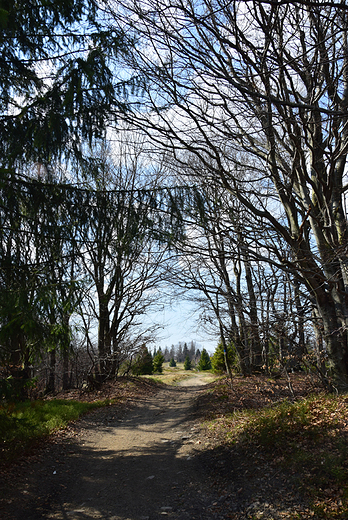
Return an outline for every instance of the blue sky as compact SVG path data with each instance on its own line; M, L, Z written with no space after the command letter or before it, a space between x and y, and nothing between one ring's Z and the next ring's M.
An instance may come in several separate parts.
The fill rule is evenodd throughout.
M158 340L155 345L163 348L172 346L172 344L177 345L179 341L188 343L192 340L199 344L199 348L204 347L209 353L213 353L219 339L210 337L202 328L197 326L197 319L194 313L194 308L190 302L180 302L174 306L164 305L162 311L158 312L153 316L153 320L159 323L162 328L158 335Z

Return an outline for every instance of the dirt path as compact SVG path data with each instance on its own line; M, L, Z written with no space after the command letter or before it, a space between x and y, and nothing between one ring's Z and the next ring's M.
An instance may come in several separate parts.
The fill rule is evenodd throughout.
M155 520L167 516L177 519L203 518L200 513L214 499L202 491L202 475L194 461L194 446L200 444L199 431L194 421L194 402L206 380L197 378L182 381L177 387L166 387L153 396L141 402L133 409L127 412L123 418L117 417L112 406L86 417L76 425L77 435L57 448L48 449L46 459L33 465L17 494L8 504L6 517L18 520L62 519ZM192 502L189 496L199 483L199 493Z
M272 464L258 451L219 446L213 434L200 426L207 404L203 384L210 381L206 374L192 375L174 386L165 386L154 395L142 394L137 397L136 405L121 413L119 405L100 409L74 424L56 444L49 444L36 462L32 457L24 461L0 485L0 520L87 520L92 519L115 520L158 520L166 517L171 520L230 520L265 519L280 520L298 518L315 518L297 491L296 475L285 474L277 464Z

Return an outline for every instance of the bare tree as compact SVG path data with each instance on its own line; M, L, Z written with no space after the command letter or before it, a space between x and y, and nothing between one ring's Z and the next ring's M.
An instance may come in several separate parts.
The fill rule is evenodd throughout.
M330 362L330 385L338 389L348 388L347 306L347 220L343 204L345 173L348 144L347 104L348 100L348 78L347 11L345 3L241 1L204 0L200 2L175 0L169 4L163 0L124 0L116 13L110 1L110 11L114 16L114 21L138 36L141 41L127 63L143 81L138 95L143 107L135 122L145 128L157 143L171 152L177 161L182 161L182 150L188 150L196 156L197 174L200 167L207 180L222 186L236 197L246 210L265 223L291 251L291 257L282 258L281 251L273 250L271 260L290 272L295 272L314 302L323 327L323 335Z
M157 178L151 178L141 163L141 153L136 148L136 143L128 144L123 143L113 158L104 150L99 150L98 165L92 177L89 173L88 184L95 187L93 194L89 194L88 213L85 223L80 229L80 258L90 285L82 306L82 312L93 318L97 324L97 374L102 379L116 377L122 362L130 359L145 344L154 339L155 326L144 326L146 313L155 308L159 300L159 290L163 280L164 264L168 259L167 245L154 238L151 229L151 211L149 193L156 188ZM89 341L92 350L94 341Z
M297 300L294 294L294 286L298 287L298 282L291 284L289 279L273 266L269 266L264 252L253 251L253 258L249 252L261 242L257 235L265 234L265 229L257 229L254 222L246 218L246 214L233 196L222 188L201 185L201 191L204 202L204 214L197 208L193 209L187 222L186 240L176 247L180 250L179 262L172 277L173 283L184 289L184 297L193 301L200 310L201 324L221 339L222 343L226 345L230 343L235 347L241 370L244 374L270 367L270 342L277 343L272 352L274 357L275 347L277 363L289 364L293 367L301 360L304 348L304 338L301 296L297 288ZM286 290L278 282L279 277L284 278ZM266 236L262 242L266 244ZM297 302L296 308L292 301Z

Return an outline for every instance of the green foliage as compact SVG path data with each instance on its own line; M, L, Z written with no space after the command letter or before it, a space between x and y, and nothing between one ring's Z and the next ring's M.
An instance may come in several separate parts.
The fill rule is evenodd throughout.
M151 376L153 377L148 377L147 380L152 381L154 383L159 384L163 384L163 382L161 378L159 377L155 377Z
M176 367L176 362L173 357L172 359L171 357L169 364L170 367Z
M161 351L161 349L159 349L159 350L153 359L153 368L154 372L159 372L160 374L163 370L163 364L165 360L163 355Z
M97 264L90 272L101 278L91 280L96 286L108 271L109 287L123 287L123 291L117 291L117 305L110 305L116 294L108 290L101 297L105 306L103 319L122 323L114 332L113 342L120 344L132 325L134 308L143 309L139 304L140 292L132 290L136 296L133 310L124 281L142 256L144 247L149 248L149 235L156 241L175 240L175 230L180 227L178 222L172 227L179 218L179 214L169 214L168 204L177 201L174 207L180 207L181 200L186 200L185 192L178 190L121 190L109 191L102 186L100 190L84 190L56 183L51 177L44 180L30 179L9 170L1 170L0 175L0 198L2 202L2 224L0 231L0 363L4 366L27 366L35 362L46 353L55 350L66 353L71 348L72 332L69 321L85 294L83 286L87 279L81 260L81 243L90 244L91 259ZM111 317L109 308L117 309L119 316ZM109 339L104 336L97 344L104 346ZM55 176L43 167L43 174ZM99 329L109 331L107 324ZM127 312L123 311L126 300ZM143 280L139 285L144 290ZM101 359L108 357L101 353Z
M116 86L109 61L119 51L125 48L123 36L113 28L105 32L98 22L98 3L93 0L58 0L54 2L21 2L20 7L14 2L2 2L0 12L0 25L1 29L0 52L7 59L1 61L0 72L0 153L2 162L11 165L18 159L33 160L47 163L62 153L67 156L70 150L76 155L82 140L100 137L111 114L125 109L120 101L121 85ZM38 63L52 73L45 78Z
M313 440L319 431L316 427L312 427L310 433L308 429L310 413L310 406L308 401L293 403L285 401L278 405L267 408L250 416L250 421L245 427L244 432L246 437L253 440L253 442L258 442L265 447L271 447L280 446L291 438L293 441L296 436L300 437L304 435L304 430Z
M209 370L213 367L212 366L210 358L208 352L204 349L203 349L197 366L200 371Z
M192 366L192 363L188 355L187 355L185 359L184 365L184 369L187 370L191 370Z
M3 202L2 209L2 225L0 233L0 342L2 347L0 353L0 363L18 371L18 367L30 365L45 352L55 349L68 351L71 341L71 330L68 319L75 310L81 294L79 282L72 279L75 254L73 240L72 224L63 191L52 183L48 185L37 181L26 182L12 172L2 172L0 183L0 197Z
M29 379L24 377L13 377L13 375L10 375L1 379L0 380L0 403L5 402L9 402L18 401L22 399L26 395L28 390L35 387L37 380L36 378Z
M216 373L226 372L226 368L224 354L224 350L222 342L220 341L217 346L213 355L211 359L212 367L213 371ZM231 368L237 364L237 356L235 348L232 344L227 344L227 358Z
M88 411L106 404L105 402L97 402L91 403L62 400L55 400L43 401L40 400L32 402L28 401L20 403L4 405L0 409L0 442L6 459L13 459L21 452L30 447L31 444L38 439L46 436L54 431L64 427L71 421L76 419L81 415Z
M224 427L230 440L246 444L256 445L263 448L264 453L269 450L270 455L274 455L274 450L279 448L283 453L305 443L332 442L336 431L345 424L348 411L348 403L335 396L327 395L323 396L312 396L292 403L286 400L258 409L237 411L227 418Z
M135 362L132 368L132 373L135 375L152 375L154 370L153 361L151 354L146 347L142 347L141 351L137 357Z

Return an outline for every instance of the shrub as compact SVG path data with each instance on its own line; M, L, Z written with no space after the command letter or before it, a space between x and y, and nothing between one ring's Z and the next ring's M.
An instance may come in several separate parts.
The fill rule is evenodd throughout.
M109 401L99 401L91 403L68 400L54 400L45 401L41 400L12 403L1 406L0 411L0 443L2 451L1 455L2 457L1 463L14 460L21 454L34 445L37 440L44 437L57 430L66 427L69 422L77 419L83 414L98 407L106 405Z
M176 367L176 362L173 357L172 359L171 357L169 364L170 367Z
M224 354L224 350L221 340L217 346L213 355L211 359L212 368L214 372L226 372L226 368ZM227 357L230 367L235 367L238 363L235 347L231 343L227 345Z
M28 378L24 377L25 375L21 374L22 371L18 371L18 377L13 377L13 375L8 376L0 379L0 403L3 401L16 401L23 400L28 398L28 391L33 388L34 388L37 382L37 378Z

